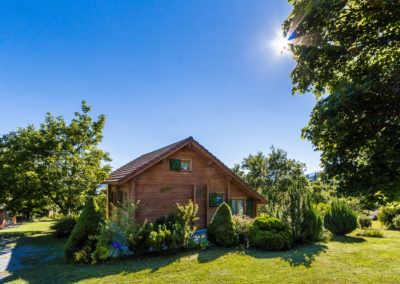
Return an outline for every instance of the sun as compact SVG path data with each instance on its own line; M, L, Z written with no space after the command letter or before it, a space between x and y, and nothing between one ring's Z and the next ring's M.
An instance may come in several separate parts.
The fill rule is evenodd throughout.
M281 32L277 32L276 34L276 38L275 39L270 41L270 43L271 47L275 50L276 54L281 55L286 52L290 52L290 42L292 39L292 34L290 34L290 33L285 36L283 36Z

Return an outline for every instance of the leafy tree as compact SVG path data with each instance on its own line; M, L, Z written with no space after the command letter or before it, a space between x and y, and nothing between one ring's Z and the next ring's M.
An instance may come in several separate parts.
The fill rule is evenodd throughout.
M17 212L22 213L25 207L29 212L51 205L56 205L64 214L81 209L86 197L95 195L96 189L100 182L105 179L111 167L103 162L110 161L109 155L97 147L102 140L102 132L105 122L105 116L101 114L96 122L89 116L90 108L83 100L81 113L77 112L71 122L67 124L62 116L55 117L49 112L38 130L32 125L7 134L0 138L0 202L5 202Z
M305 165L299 162L288 158L287 154L284 150L271 147L271 153L266 156L260 152L255 155L250 155L242 161L241 165L236 165L232 170L239 175L251 186L255 189L267 199L268 204L260 206L260 211L268 215L282 220L291 230L294 240L302 242L309 237L312 238L320 233L320 229L318 215L308 201L309 189L309 182L304 173ZM319 232L309 233L304 233L305 230L310 231L309 227L314 228Z
M311 116L308 126L303 129L303 137L311 141L316 149L322 152L321 159L328 178L335 178L339 183L339 191L351 196L364 196L367 202L394 200L400 198L400 106L400 19L400 2L392 0L362 1L354 0L324 0L320 1L306 0L290 0L293 6L293 10L282 26L288 38L291 50L297 63L291 74L293 85L292 94L312 91L318 99Z

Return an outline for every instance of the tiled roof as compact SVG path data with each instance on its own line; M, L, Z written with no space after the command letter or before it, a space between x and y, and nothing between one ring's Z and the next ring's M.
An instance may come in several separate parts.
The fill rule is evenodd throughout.
M165 147L159 149L149 153L143 155L135 159L111 173L109 177L103 183L117 183L122 180L129 176L133 176L137 172L141 170L142 168L163 157L167 155L174 150L194 139L191 137L185 139Z

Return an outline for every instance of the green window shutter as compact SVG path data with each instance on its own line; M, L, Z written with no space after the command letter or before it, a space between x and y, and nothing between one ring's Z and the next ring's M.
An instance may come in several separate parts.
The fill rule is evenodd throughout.
M170 162L170 170L175 171L181 171L181 160L175 159L171 159Z
M246 203L246 215L250 217L251 218L253 218L253 199L251 198L247 198Z
M214 207L212 206L216 206L218 205L217 202L217 194L215 193L210 193L209 196L209 206Z

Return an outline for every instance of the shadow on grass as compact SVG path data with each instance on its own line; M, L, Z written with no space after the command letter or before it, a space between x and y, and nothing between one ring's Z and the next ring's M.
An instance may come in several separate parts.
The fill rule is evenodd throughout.
M257 258L280 258L288 263L292 266L304 266L308 268L311 267L312 262L316 259L314 258L327 250L327 245L313 243L310 244L299 246L288 251L274 252L267 252L256 250L247 250L246 253L248 255Z
M0 283L4 283L16 280L24 280L30 283L69 283L87 279L104 277L113 275L135 273L142 271L153 273L177 261L181 258L195 254L196 252L187 251L183 252L177 252L170 256L167 252L157 256L150 255L143 257L132 257L108 262L104 264L98 264L94 265L88 264L75 264L71 262L67 262L64 257L64 245L68 239L57 239L49 235L40 235L42 236L24 237L19 238L16 242L16 246L12 249L11 258L6 270L12 274L2 279L0 277Z
M333 242L350 243L361 243L367 241L363 238L359 237L346 236L334 235L331 240Z

